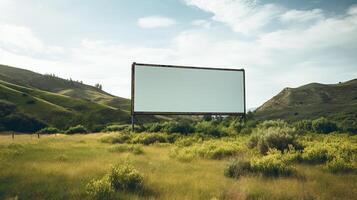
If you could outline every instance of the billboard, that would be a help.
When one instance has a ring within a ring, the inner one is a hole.
[[[206,68],[199,67],[176,66],[133,63],[132,68],[132,114],[187,114],[194,115],[211,114],[234,115],[245,114],[245,73],[243,69]]]

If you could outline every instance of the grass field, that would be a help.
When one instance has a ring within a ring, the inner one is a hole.
[[[102,177],[110,168],[113,164],[122,163],[129,160],[144,177],[144,185],[145,189],[139,192],[118,192],[114,195],[119,199],[355,199],[357,195],[357,174],[333,174],[325,170],[322,165],[296,164],[298,176],[267,178],[259,175],[247,175],[236,180],[224,176],[224,170],[229,158],[219,160],[207,159],[195,159],[189,162],[183,162],[168,155],[174,144],[155,144],[142,147],[143,154],[135,154],[128,152],[110,152],[111,144],[99,142],[99,138],[105,134],[69,135],[58,135],[42,136],[38,140],[36,135],[16,135],[14,141],[9,134],[2,134],[0,138],[0,199],[88,199],[85,188],[90,179]],[[246,141],[245,135],[235,139],[238,143]]]

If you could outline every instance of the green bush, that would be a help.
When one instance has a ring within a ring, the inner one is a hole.
[[[357,147],[352,143],[353,139],[345,135],[338,134],[338,135],[334,134],[330,134],[330,135],[322,137],[322,141],[313,141],[309,140],[304,142],[305,147],[303,152],[301,156],[302,161],[314,164],[325,163],[330,163],[331,169],[333,169],[335,165],[337,169],[340,165],[342,169],[344,163],[348,165],[351,164],[356,163],[357,159]]]
[[[257,146],[261,154],[266,154],[270,148],[274,148],[283,151],[287,149],[288,149],[289,145],[291,145],[295,147],[299,147],[301,146],[297,143],[295,133],[295,129],[287,126],[282,126],[280,125],[275,127],[273,126],[261,126],[256,129],[254,134],[252,134],[248,143],[248,147],[253,148]]]
[[[241,132],[244,127],[243,123],[239,122],[239,120],[232,120],[234,121],[230,121],[232,122],[230,123],[228,128],[229,132],[234,133],[241,133]]]
[[[303,161],[313,164],[324,163],[329,160],[328,146],[324,144],[318,143],[316,143],[313,145],[305,147],[301,157]]]
[[[262,122],[257,125],[258,128],[261,129],[267,129],[271,127],[277,127],[284,128],[289,127],[288,123],[286,121],[278,119],[279,120],[267,120]]]
[[[109,181],[112,187],[116,190],[133,190],[140,189],[143,185],[143,175],[138,172],[133,166],[128,163],[123,163],[125,164],[119,164],[112,166],[108,175]]]
[[[170,150],[169,155],[170,157],[175,158],[180,161],[185,162],[190,162],[196,158],[197,158],[197,155],[195,154],[196,153],[190,150],[192,149],[184,148],[183,149],[175,147]]]
[[[176,139],[175,145],[180,147],[184,147],[191,146],[198,143],[200,143],[204,140],[201,137],[197,136],[190,136],[192,137],[187,136],[182,138],[181,138],[177,140]]]
[[[113,133],[108,135],[107,135],[100,138],[100,142],[106,143],[117,144],[121,144],[126,142],[130,140],[131,139],[130,135],[126,134],[118,133]]]
[[[160,130],[169,133],[176,133],[187,134],[195,132],[195,131],[194,127],[193,127],[191,122],[185,121],[181,121],[177,122],[169,121],[171,122],[166,122],[164,123],[164,127]]]
[[[157,123],[147,124],[146,127],[146,131],[151,132],[159,132],[163,131],[164,127],[164,124],[163,123],[159,123],[155,122]]]
[[[189,154],[194,156],[195,157],[213,159],[220,159],[228,157],[235,155],[241,151],[242,147],[237,143],[232,141],[214,140],[208,140],[201,143],[194,143],[193,145],[189,146],[185,146],[183,147],[177,146],[172,149],[171,148],[170,156],[176,158],[177,158],[185,154]]]
[[[340,157],[336,157],[334,158],[326,164],[326,167],[330,172],[335,173],[342,173],[357,172],[357,164],[355,163],[350,162],[345,160],[344,158]]]
[[[204,121],[197,123],[195,127],[197,133],[202,133],[205,135],[216,137],[221,137],[226,136],[229,134],[218,125],[220,124],[218,124],[213,121]]]
[[[302,121],[298,121],[293,124],[294,127],[299,131],[308,132],[306,131],[311,131],[313,130],[312,125],[312,121],[310,120],[300,120]]]
[[[357,121],[353,119],[347,119],[343,120],[338,124],[339,128],[340,129],[345,132],[352,133],[352,134],[356,134],[357,132]]]
[[[111,132],[122,131],[128,128],[129,127],[130,129],[130,126],[128,125],[110,125],[106,126],[103,130],[103,132]]]
[[[296,171],[292,166],[288,165],[288,162],[284,159],[283,154],[278,150],[274,149],[269,151],[267,155],[260,158],[253,158],[251,161],[251,166],[254,172],[259,173],[260,173],[265,176],[288,176],[292,175]]]
[[[86,192],[88,196],[92,199],[99,200],[107,200],[112,199],[112,198],[114,191],[112,188],[110,183],[107,177],[102,178],[104,179],[96,180],[94,179],[89,182],[86,186]]]
[[[133,144],[117,144],[119,145],[115,145],[109,148],[109,151],[112,152],[122,153],[123,152],[130,152],[137,155],[139,154],[143,154],[143,151],[141,145]]]
[[[320,133],[328,133],[333,132],[338,130],[337,127],[336,123],[333,122],[323,117],[316,119],[312,121],[312,127],[315,132]]]
[[[252,168],[250,162],[250,161],[242,159],[232,159],[227,165],[224,171],[224,175],[227,177],[239,179],[238,178],[241,176],[252,172]]]
[[[67,135],[68,134],[83,133],[87,133],[88,131],[85,127],[81,125],[76,125],[78,126],[71,127],[66,130]]]
[[[38,133],[45,134],[53,134],[61,132],[58,130],[60,129],[58,129],[54,127],[47,127],[45,128],[44,128],[38,131]]]
[[[168,142],[167,135],[162,133],[139,133],[141,134],[136,134],[132,137],[131,142],[135,144],[142,144],[147,145],[155,143],[166,143]]]

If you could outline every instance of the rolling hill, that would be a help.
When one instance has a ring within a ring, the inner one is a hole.
[[[30,119],[35,122],[44,126],[54,126],[63,129],[78,124],[82,124],[92,130],[109,123],[126,123],[130,122],[130,100],[111,95],[97,88],[74,81],[62,79],[51,75],[43,75],[30,71],[8,66],[0,65],[0,129],[6,129],[20,123],[23,118]]]
[[[112,95],[104,91],[92,86],[81,83],[81,82],[63,79],[55,76],[46,74],[44,75],[27,70],[8,66],[4,65],[0,65],[0,80],[1,80],[18,85],[37,89],[64,95],[75,98],[83,99],[117,108],[127,111],[130,111],[130,100]]]
[[[312,83],[296,88],[286,88],[255,110],[255,117],[258,119],[276,119],[278,118],[293,121],[304,119],[315,119],[323,116],[337,121],[348,120],[357,120],[357,78],[349,81],[337,84],[326,84]]]

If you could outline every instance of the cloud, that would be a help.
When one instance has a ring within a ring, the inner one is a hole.
[[[216,21],[225,23],[229,26],[236,32],[242,33],[246,35],[257,32],[263,28],[271,22],[271,20],[277,18],[283,11],[281,7],[274,4],[268,4],[260,5],[259,2],[251,0],[212,0],[208,1],[202,0],[185,0],[188,5],[195,6],[203,10],[208,12],[213,13],[212,19]]]
[[[142,28],[163,28],[172,26],[176,24],[177,22],[173,19],[161,16],[146,16],[148,17],[139,18],[137,22],[137,25]]]
[[[38,52],[43,50],[43,43],[38,38],[34,36],[30,28],[11,25],[0,25],[0,43],[1,47],[16,51],[17,50],[29,51],[33,51]]]
[[[201,27],[206,28],[206,29],[211,28],[212,24],[210,21],[206,20],[198,19],[199,20],[195,20],[191,22],[192,25]]]
[[[284,22],[289,22],[294,21],[294,22],[298,21],[301,22],[305,22],[313,20],[320,20],[324,18],[323,11],[320,9],[314,9],[312,10],[290,10],[285,13],[281,15],[280,19]]]

